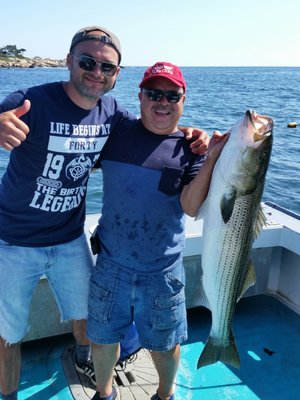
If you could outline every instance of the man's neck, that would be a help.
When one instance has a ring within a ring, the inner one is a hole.
[[[76,90],[70,83],[69,81],[63,83],[63,87],[66,93],[73,103],[74,103],[79,107],[86,110],[90,110],[94,108],[98,103],[99,99],[94,99],[80,95]]]

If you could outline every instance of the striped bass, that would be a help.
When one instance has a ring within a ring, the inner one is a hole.
[[[232,329],[232,322],[237,302],[248,288],[255,283],[255,272],[251,260],[252,243],[259,233],[265,223],[265,218],[260,204],[267,170],[271,153],[273,121],[270,117],[258,115],[253,111],[248,110],[245,114],[228,132],[229,137],[214,168],[208,195],[198,215],[204,219],[203,232],[203,246],[202,259],[204,300],[203,304],[211,310],[212,316],[212,323],[210,333],[204,348],[198,360],[197,368],[220,361],[239,368],[240,360]]]

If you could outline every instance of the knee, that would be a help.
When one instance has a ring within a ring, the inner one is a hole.
[[[119,343],[107,344],[100,344],[92,343],[92,352],[95,353],[100,354],[105,354],[114,353],[118,351],[119,347]]]
[[[98,344],[92,343],[92,357],[94,361],[98,360],[101,362],[108,362],[109,366],[112,361],[114,364],[118,361],[120,354],[120,345],[119,343],[109,344]]]
[[[152,351],[152,356],[154,360],[161,361],[175,360],[179,359],[180,353],[180,346],[179,344],[167,351]]]

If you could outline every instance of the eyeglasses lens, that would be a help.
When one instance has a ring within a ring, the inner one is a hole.
[[[97,66],[97,64],[100,68],[103,74],[107,76],[112,76],[116,73],[117,69],[117,66],[111,63],[107,62],[100,62],[93,58],[88,56],[82,55],[78,57],[74,55],[73,56],[79,60],[79,67],[84,70],[87,71],[93,71]]]
[[[164,97],[166,97],[167,101],[171,103],[175,103],[179,102],[179,101],[183,95],[183,93],[171,90],[169,91],[165,91],[158,89],[143,89],[143,92],[148,96],[149,100],[154,101],[159,101]]]

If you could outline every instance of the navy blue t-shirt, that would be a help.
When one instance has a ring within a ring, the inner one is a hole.
[[[127,118],[128,114],[112,97],[104,96],[100,99],[97,106],[91,110],[84,110],[72,102],[65,92],[61,82],[55,82],[16,92],[7,97],[0,105],[0,112],[16,108],[28,98],[31,102],[31,107],[28,113],[21,118],[29,127],[30,131],[25,141],[11,152],[9,164],[0,184],[0,238],[12,244],[24,246],[46,246],[66,242],[74,239],[83,233],[85,214],[85,200],[89,175],[92,168],[97,160],[110,132],[121,118]]]
[[[117,262],[130,271],[143,272],[157,272],[170,266],[180,255],[184,246],[185,238],[184,228],[185,222],[184,215],[180,202],[180,194],[183,186],[187,184],[195,177],[204,161],[204,157],[195,156],[189,149],[189,143],[180,131],[171,135],[161,135],[155,134],[145,129],[140,120],[124,120],[119,123],[117,127],[112,133],[101,154],[101,165],[103,173],[103,207],[98,229],[102,251],[107,256]]]

